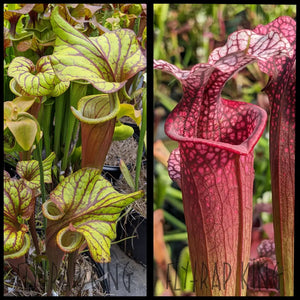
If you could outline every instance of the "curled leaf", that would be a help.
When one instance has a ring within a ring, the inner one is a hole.
[[[21,178],[25,185],[29,187],[30,189],[35,190],[40,188],[40,171],[39,164],[37,160],[31,160],[27,161],[19,161],[16,167],[16,170],[18,174]],[[50,183],[52,182],[51,171],[52,163],[55,157],[55,153],[53,151],[43,162],[44,182],[46,183]]]
[[[141,197],[143,193],[140,191],[126,195],[116,192],[109,182],[102,177],[100,170],[86,168],[80,170],[66,178],[51,192],[49,200],[44,203],[42,208],[44,216],[48,218],[47,235],[48,244],[54,238],[58,246],[63,252],[72,252],[79,248],[85,240],[86,241],[93,259],[98,262],[106,262],[110,261],[110,246],[111,242],[116,236],[116,223],[122,209],[132,202]]]
[[[32,191],[28,188],[20,181],[15,179],[10,179],[6,174],[4,182],[4,259],[11,258],[17,258],[22,256],[29,250],[30,244],[30,240],[28,234],[27,235],[28,228],[26,224],[24,224],[24,220],[28,220],[34,211],[34,206],[33,195]]]
[[[72,112],[77,119],[83,122],[90,124],[96,124],[105,122],[112,119],[116,117],[119,110],[120,106],[118,99],[116,95],[109,96],[108,94],[102,94],[98,95],[92,95],[86,96],[80,99],[78,103],[78,111],[73,107],[71,107]]]
[[[35,140],[38,130],[36,122],[30,118],[26,118],[26,116],[22,115],[24,116],[19,116],[17,120],[15,122],[11,122],[11,121],[6,122],[7,126],[14,136],[19,145],[26,151],[30,150]]]
[[[30,114],[25,111],[32,107],[35,101],[36,97],[30,97],[22,96],[16,98],[12,101],[8,101],[4,102],[4,130],[8,129],[13,135],[18,144],[26,151],[30,150],[36,138],[39,140],[40,136],[40,130],[39,125],[35,118]]]
[[[141,121],[141,110],[136,110],[133,105],[127,103],[123,103],[120,105],[120,109],[117,115],[118,120],[124,116],[128,116],[129,117],[136,122],[137,125],[140,125]]]
[[[35,67],[31,60],[25,57],[17,56],[10,64],[8,70],[8,75],[14,78],[17,83],[24,92],[30,95],[37,96],[43,96],[48,95],[57,96],[65,92],[69,85],[68,81],[61,82],[56,76],[53,70],[49,60],[49,56],[44,56],[40,58],[37,62]],[[19,90],[20,88],[14,87],[16,83],[11,83],[15,90]]]
[[[134,132],[134,129],[130,126],[126,125],[119,121],[122,117],[127,116],[129,117],[136,122],[137,125],[140,125],[141,121],[141,111],[139,110],[135,110],[133,105],[127,103],[123,103],[120,105],[120,109],[118,112],[117,117],[118,121],[116,124],[113,137],[113,140],[124,140],[132,136]]]
[[[99,90],[105,93],[112,93],[117,91],[123,87],[127,80],[146,67],[146,58],[142,53],[134,32],[126,29],[122,29],[105,33],[98,37],[93,37],[89,38],[74,28],[61,17],[59,13],[59,7],[55,7],[51,16],[51,21],[53,29],[57,36],[54,53],[50,57],[50,61],[57,76],[63,81],[69,81],[81,79],[86,80]]]
[[[32,97],[21,96],[16,98],[12,101],[5,101],[4,104],[4,128],[5,130],[7,126],[6,122],[9,121],[13,121],[17,120],[18,116],[18,114],[22,112],[26,112],[33,104],[34,103],[36,98]]]

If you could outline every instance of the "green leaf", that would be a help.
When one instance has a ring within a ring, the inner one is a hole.
[[[3,144],[4,152],[7,153],[23,151],[23,150],[16,142],[15,138],[9,129],[7,127],[4,129],[3,138]]]
[[[30,97],[23,96],[15,98],[12,102],[18,107],[18,111],[21,112],[26,112],[34,103],[37,98],[36,97],[28,96]]]
[[[32,146],[35,140],[35,138],[40,139],[40,130],[39,125],[35,118],[30,114],[26,112],[33,104],[36,99],[36,97],[21,96],[16,98],[12,101],[8,101],[4,102],[4,131],[8,128],[13,135],[18,144],[24,151],[28,151]],[[13,146],[13,141],[11,141],[11,137],[7,134],[5,136],[8,140],[6,146],[6,150],[13,149],[15,144]]]
[[[12,101],[5,101],[4,104],[4,120],[16,120],[19,112],[25,112],[32,106],[36,99],[36,97],[33,97],[21,96],[16,98]]]
[[[142,196],[144,192],[140,191],[126,195],[116,192],[110,183],[101,176],[101,171],[97,169],[87,168],[80,170],[66,178],[51,192],[49,200],[44,203],[42,208],[44,216],[49,219],[47,228],[48,244],[55,238],[58,246],[63,252],[72,252],[79,248],[85,240],[87,243],[91,254],[94,260],[98,262],[106,262],[110,261],[110,248],[111,242],[116,236],[116,223],[121,211],[129,204]]]
[[[115,127],[114,129],[113,140],[115,141],[124,140],[132,136],[134,132],[134,129],[130,126],[123,124],[120,122],[118,122]]]
[[[69,81],[61,82],[56,76],[53,70],[48,56],[44,56],[40,58],[37,62],[35,67],[31,60],[25,57],[18,56],[10,63],[8,70],[8,75],[14,78],[17,83],[25,93],[35,96],[43,96],[48,95],[57,96],[61,94],[66,91],[69,86]],[[10,86],[15,90],[19,92],[13,81]]]
[[[19,161],[16,167],[16,170],[18,174],[24,182],[25,185],[34,190],[40,188],[40,173],[39,162],[36,160],[32,160],[28,161]],[[50,183],[52,182],[51,171],[52,163],[55,157],[55,153],[53,151],[43,162],[44,182],[46,183]]]
[[[182,250],[179,257],[178,268],[178,275],[180,280],[180,284],[181,288],[185,291],[193,292],[194,290],[194,284],[193,275],[191,267],[190,257],[188,245],[182,249]]]
[[[13,259],[18,258],[22,256],[27,253],[30,247],[30,239],[28,234],[26,234],[27,230],[28,230],[23,223],[22,225],[23,225],[20,230],[17,230],[17,227],[13,225],[15,224],[10,224],[6,217],[4,217],[4,259]]]
[[[141,50],[137,39],[133,31],[126,29],[122,29],[105,33],[98,37],[91,37],[89,38],[74,28],[61,17],[59,13],[59,7],[55,7],[51,15],[51,21],[53,29],[57,36],[54,53],[50,57],[50,61],[57,76],[63,81],[69,81],[81,79],[88,81],[96,88],[105,93],[112,93],[117,91],[125,85],[126,81],[140,71],[146,68],[146,59]]]
[[[136,122],[137,125],[140,125],[141,121],[141,110],[135,110],[133,105],[125,103],[123,103],[120,105],[120,109],[117,115],[118,120],[119,119],[124,116],[128,116],[129,117]]]
[[[125,179],[128,184],[132,189],[133,191],[135,188],[135,183],[134,185],[133,179],[125,163],[121,158],[120,160],[120,169]]]
[[[9,129],[14,136],[19,145],[26,151],[30,150],[35,140],[36,135],[38,131],[37,125],[35,121],[30,118],[27,118],[23,116],[21,116],[15,121],[6,121],[6,124]]]
[[[28,250],[30,246],[30,240],[28,234],[27,235],[28,227],[23,222],[23,220],[28,220],[34,211],[33,192],[20,181],[15,179],[10,179],[9,175],[5,173],[4,178],[4,247],[4,259],[11,258],[17,258],[23,256]]]

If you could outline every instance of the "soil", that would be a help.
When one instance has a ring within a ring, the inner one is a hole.
[[[90,259],[85,255],[80,255],[76,262],[75,270],[74,283],[74,288],[72,289],[71,296],[105,296],[105,292],[103,291],[102,286],[99,279],[99,275],[96,270]],[[17,296],[21,297],[34,296],[46,296],[45,292],[46,288],[41,286],[39,289],[35,289],[27,283],[23,283],[7,262],[5,262],[4,269],[6,272],[4,280],[4,296]],[[66,279],[67,269],[66,260],[64,260],[61,268],[61,272],[56,281],[56,286],[52,295],[53,296],[59,296],[63,295],[66,289],[67,282]],[[37,273],[43,272],[41,268],[38,268]],[[39,282],[41,277],[43,274],[39,274]]]
[[[136,164],[136,160],[138,144],[134,136],[122,141],[113,141],[110,148],[106,158],[105,165],[114,166],[119,166],[120,162],[120,159],[122,159],[130,170],[131,177],[135,180]],[[121,193],[132,193],[133,191],[126,181],[122,174],[119,178],[115,178],[114,184],[114,188]],[[146,194],[147,189],[147,171],[146,158],[144,157],[142,161],[142,165],[139,180],[139,190],[143,190]],[[146,195],[144,197],[134,202],[130,207],[135,210],[143,216],[146,217],[147,213],[147,208]]]
[[[115,166],[119,166],[121,158],[124,161],[126,165],[129,165],[136,161],[136,154],[138,146],[138,143],[134,138],[133,136],[125,140],[117,141],[113,141],[111,145],[104,164],[106,165]]]

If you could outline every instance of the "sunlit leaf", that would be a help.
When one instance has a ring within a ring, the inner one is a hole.
[[[4,101],[4,130],[10,129],[9,130],[21,148],[26,151],[30,150],[36,138],[39,139],[40,132],[39,125],[33,116],[26,112],[34,104],[36,97],[21,96],[16,98],[12,101]],[[6,133],[6,138],[11,141],[10,136]],[[14,142],[12,141],[7,144],[11,144]],[[13,148],[10,145],[9,148]]]
[[[130,137],[134,134],[134,129],[130,126],[123,124],[120,122],[118,122],[115,127],[114,129],[113,140],[116,141],[124,140]]]
[[[37,125],[35,121],[29,118],[23,116],[18,118],[16,121],[7,121],[6,124],[9,129],[14,136],[19,145],[26,151],[30,150],[35,140],[36,135],[38,131]]]
[[[127,103],[123,103],[120,105],[120,109],[117,115],[118,120],[124,116],[128,116],[129,117],[136,122],[137,125],[140,125],[141,119],[141,110],[135,110],[133,105]]]
[[[49,60],[49,56],[44,56],[40,58],[35,67],[31,60],[25,57],[17,56],[10,64],[8,70],[8,75],[14,78],[18,84],[24,91],[30,95],[37,96],[42,96],[49,95],[53,93],[53,96],[57,96],[63,93],[69,86],[69,81],[62,82],[57,78],[53,70]]]
[[[35,101],[36,97],[31,97],[21,96],[16,98],[12,101],[5,101],[4,104],[4,121],[8,120],[12,121],[17,119],[18,115],[18,113],[25,112],[32,106]]]
[[[53,11],[51,17],[52,28],[57,35],[54,54],[50,56],[51,63],[56,74],[62,81],[68,81],[81,79],[86,80],[99,90],[106,93],[116,92],[123,87],[127,80],[146,67],[146,59],[142,53],[135,35],[133,31],[124,29],[108,32],[98,37],[93,37],[89,38],[74,28],[60,16],[58,6]]]
[[[34,211],[34,206],[33,195],[32,191],[28,188],[20,181],[15,179],[10,179],[6,174],[4,182],[4,258],[17,258],[22,256],[29,250],[30,242],[29,237],[27,233],[28,229],[27,225],[25,225],[23,220],[28,220]]]
[[[97,169],[92,169],[84,168],[69,176],[54,189],[50,195],[50,199],[43,204],[43,213],[48,219],[47,235],[49,241],[55,238],[60,249],[65,252],[72,252],[79,248],[86,239],[91,254],[94,260],[98,262],[106,262],[110,261],[110,248],[111,242],[116,236],[116,222],[123,208],[143,195],[141,191],[126,195],[116,192],[109,182],[101,176],[101,171]]]
[[[40,171],[39,164],[37,160],[31,160],[27,161],[19,161],[16,167],[16,171],[17,173],[21,178],[24,182],[24,184],[33,190],[38,189],[40,186]],[[43,162],[44,182],[46,183],[50,183],[52,182],[51,171],[52,163],[55,157],[55,153],[53,151]]]

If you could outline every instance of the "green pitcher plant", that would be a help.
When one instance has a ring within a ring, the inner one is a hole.
[[[71,109],[75,117],[80,121],[81,125],[82,158],[82,167],[94,167],[102,170],[105,159],[113,138],[116,139],[123,139],[133,135],[133,129],[116,120],[124,116],[130,116],[139,125],[141,121],[141,116],[140,111],[136,111],[132,105],[126,103],[120,104],[117,98],[110,94],[100,94],[98,95],[92,95],[81,98],[78,103],[78,110],[71,106]],[[116,122],[120,123],[115,127]]]
[[[55,7],[51,16],[52,27],[57,36],[53,55],[49,56],[54,71],[58,78],[63,81],[71,81],[84,80],[90,83],[95,88],[105,94],[100,96],[88,96],[82,100],[91,104],[90,99],[95,99],[91,102],[103,102],[105,107],[105,111],[94,111],[93,122],[90,115],[88,121],[83,114],[79,115],[73,107],[72,111],[81,122],[82,150],[82,167],[96,167],[102,169],[103,164],[114,134],[116,122],[116,115],[120,108],[120,102],[130,99],[125,89],[126,81],[146,68],[146,59],[141,50],[138,41],[134,32],[127,29],[120,29],[105,33],[97,37],[88,37],[74,28],[61,17],[59,13],[59,7]],[[123,130],[122,136],[128,134],[128,128],[121,127],[117,126],[116,132],[116,136]],[[77,105],[79,110],[81,109],[82,103]],[[97,114],[101,113],[101,118]],[[94,149],[90,149],[92,144]]]
[[[51,23],[54,31],[57,35],[54,52],[49,58],[55,73],[60,80],[65,81],[75,81],[84,80],[90,83],[93,87],[102,92],[110,96],[103,96],[109,98],[112,106],[111,111],[117,113],[123,99],[128,100],[129,98],[125,90],[125,85],[127,81],[138,73],[146,68],[146,59],[141,50],[138,41],[134,32],[127,29],[121,29],[105,33],[97,37],[88,37],[73,27],[60,16],[59,7],[55,7],[51,15]],[[111,143],[116,121],[114,118],[104,124],[101,119],[101,125],[97,126],[98,130],[103,131],[102,136],[103,141],[105,136],[105,144],[101,150],[100,162],[105,157]],[[87,155],[83,154],[83,166],[96,167],[101,168],[102,163],[94,165],[89,163],[85,165],[85,158]],[[83,132],[87,126],[89,131],[91,127],[81,122],[81,128]],[[87,149],[86,146],[82,145],[82,151],[86,153]],[[94,137],[89,133],[89,137],[93,140],[96,140],[96,133]],[[82,133],[83,139],[88,139],[86,135]],[[87,144],[92,145],[91,140]],[[113,114],[109,113],[110,118]],[[85,140],[81,143],[85,144]]]
[[[34,210],[36,197],[41,193],[40,186],[40,169],[39,162],[35,160],[28,161],[19,161],[16,167],[16,171],[20,178],[21,179],[12,179],[5,170],[4,175],[4,233],[8,240],[4,239],[4,248],[9,249],[7,258],[16,258],[20,257],[19,254],[25,254],[24,251],[29,249],[30,241],[26,235],[27,230],[30,229],[31,234],[37,253],[39,253],[39,249],[37,241]],[[51,171],[52,163],[55,157],[55,153],[51,153],[43,162],[43,178],[45,183],[52,183]],[[24,220],[28,221],[29,228],[27,226],[24,222]],[[21,240],[24,246],[20,248]],[[14,234],[11,233],[12,230],[16,230]]]
[[[17,273],[24,284],[29,283],[40,291],[42,281],[36,280],[40,274],[34,272],[28,258],[32,258],[46,277],[47,294],[52,295],[63,259],[67,257],[67,286],[66,295],[70,294],[72,288],[77,255],[87,248],[96,262],[110,262],[110,245],[116,237],[116,225],[122,209],[145,194],[137,188],[132,194],[121,194],[100,174],[112,140],[126,139],[133,134],[133,129],[122,123],[122,117],[128,116],[142,128],[142,112],[140,99],[145,93],[141,80],[146,67],[145,49],[140,46],[145,39],[141,40],[140,29],[146,25],[140,26],[139,15],[142,11],[131,12],[137,14],[131,28],[111,30],[106,27],[108,16],[102,16],[103,11],[109,14],[121,7],[83,4],[5,4],[5,67],[4,82],[6,98],[4,105],[4,139],[5,161],[15,176],[4,171],[4,258]],[[122,15],[126,20],[128,12],[122,10]]]
[[[32,160],[28,161],[19,161],[16,167],[16,171],[17,173],[20,177],[20,181],[21,181],[29,188],[33,191],[35,196],[38,196],[40,193],[40,169],[39,162],[36,160]],[[52,164],[55,157],[55,153],[53,151],[50,155],[43,160],[43,173],[44,182],[46,183],[50,183],[52,182],[51,171]]]
[[[19,146],[20,151],[29,151],[33,145],[36,137],[40,137],[39,127],[37,122],[33,116],[26,111],[35,103],[36,97],[21,96],[16,98],[12,101],[8,101],[4,102],[4,136],[9,136],[8,130],[12,133],[15,141],[9,144],[5,144],[5,150],[9,152],[14,150],[16,146],[16,141]]]
[[[4,225],[3,227],[4,231],[3,239],[4,243],[3,252],[4,250],[4,260],[10,263],[10,264],[16,271],[22,280],[25,281],[25,279],[36,286],[39,286],[35,282],[33,273],[26,262],[25,256],[28,252],[30,247],[30,237],[28,233],[29,229],[28,224],[30,219],[34,213],[34,201],[31,200],[34,198],[34,192],[21,181],[16,179],[11,178],[8,172],[4,171],[4,206],[3,204],[4,211],[3,215]]]
[[[55,7],[51,15],[51,23],[54,31],[57,35],[54,52],[49,58],[56,75],[62,81],[85,80],[92,84],[95,88],[104,93],[114,93],[120,90],[126,84],[127,80],[146,68],[146,59],[141,50],[135,34],[132,30],[126,29],[120,29],[105,33],[97,37],[88,37],[74,28],[61,17],[59,13],[59,7]]]
[[[48,219],[46,233],[46,253],[49,260],[50,279],[48,285],[48,292],[50,296],[52,289],[52,284],[56,279],[61,262],[65,253],[69,253],[69,268],[68,273],[72,274],[77,253],[82,246],[87,245],[94,260],[98,262],[110,262],[110,242],[116,238],[116,224],[122,210],[129,204],[143,196],[142,190],[127,195],[117,192],[107,180],[102,177],[100,169],[84,168],[65,178],[50,194],[50,198],[42,206],[43,215]],[[5,170],[4,179],[4,259],[17,259],[22,257],[28,252],[30,245],[29,228],[25,221],[29,221],[34,216],[35,198],[39,193],[39,166],[36,160],[18,162],[17,171],[21,179],[13,179]],[[43,161],[44,173],[44,182],[51,182],[51,168],[55,155],[53,153]],[[35,228],[30,227],[31,235],[35,244],[37,240]],[[72,286],[72,278],[71,274],[68,279],[68,287]],[[36,245],[38,255],[40,254]]]
[[[43,119],[41,126],[44,133],[44,142],[46,150],[46,155],[49,155],[51,151],[49,138],[50,134],[51,112],[54,97],[58,97],[62,94],[69,88],[70,82],[65,81],[65,82],[60,81],[54,72],[50,63],[49,56],[42,56],[37,62],[35,66],[30,59],[20,56],[13,59],[9,65],[7,74],[12,78],[10,82],[10,88],[13,93],[18,96],[36,96],[36,100],[33,104],[28,112],[32,114],[35,118]]]
[[[120,107],[119,102],[116,97],[112,97],[108,94],[102,94],[98,95],[92,95],[81,98],[78,104],[78,110],[71,106],[72,111],[75,116],[81,122],[82,156],[82,167],[92,167],[102,169],[105,159],[107,153],[111,144],[116,120],[117,113]]]
[[[22,89],[21,93],[24,92],[28,95],[35,96],[45,96],[47,95],[55,97],[65,92],[68,87],[70,83],[67,81],[60,81],[57,76],[56,76],[50,63],[49,56],[42,56],[37,62],[35,67],[31,60],[25,57],[19,56],[14,59],[10,64],[8,70],[8,75],[13,77],[10,85],[13,92],[18,88],[14,87],[17,85]]]
[[[46,235],[46,252],[49,259],[51,273],[50,284],[48,288],[48,293],[51,293],[51,285],[55,279],[64,253],[69,253],[69,269],[74,268],[74,254],[85,242],[94,260],[98,262],[110,262],[110,248],[111,242],[116,236],[116,223],[121,211],[129,204],[142,197],[143,193],[141,190],[127,195],[118,193],[107,180],[102,177],[100,169],[90,168],[83,168],[64,179],[50,194],[50,199],[45,202],[42,208],[44,216],[48,219]],[[68,286],[72,287],[72,277],[69,276],[69,282]],[[70,269],[69,274],[73,274]]]
[[[28,220],[33,213],[34,207],[32,200],[33,196],[33,192],[20,181],[15,179],[11,179],[9,173],[4,170],[4,259],[14,258],[18,258],[24,255],[28,252],[30,245],[30,238],[27,232],[29,229],[24,220]]]
[[[36,160],[27,160],[19,161],[16,167],[16,172],[20,177],[20,181],[27,187],[32,190],[33,195],[32,202],[35,207],[36,197],[39,196],[43,192],[45,193],[43,189],[44,187],[44,183],[52,183],[52,179],[51,172],[52,164],[55,157],[55,153],[53,152],[42,161],[42,166],[40,166],[40,162]],[[28,221],[29,227],[31,234],[32,239],[36,250],[37,255],[41,254],[40,253],[39,245],[38,240],[36,229],[36,223],[35,214],[32,214]],[[41,169],[42,171],[42,184],[41,181]]]

